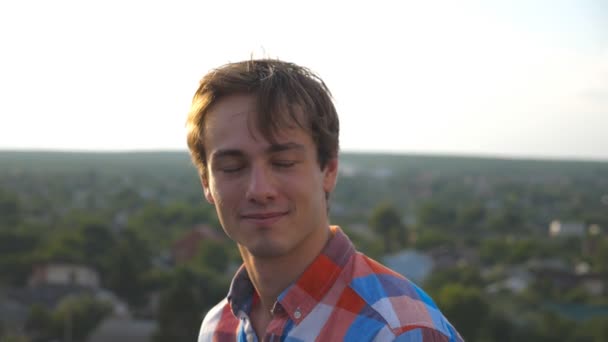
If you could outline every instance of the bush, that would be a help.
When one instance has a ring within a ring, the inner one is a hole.
[[[80,296],[70,296],[61,301],[58,306],[53,312],[41,306],[35,305],[31,307],[30,312],[26,320],[25,329],[32,338],[32,341],[47,341],[55,339],[60,339],[69,334],[74,341],[84,341],[93,331],[98,325],[111,311],[111,305],[98,301],[87,295]]]

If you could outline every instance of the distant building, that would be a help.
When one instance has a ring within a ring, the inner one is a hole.
[[[512,275],[507,278],[504,283],[504,287],[514,293],[521,293],[528,288],[531,281],[532,276],[527,272],[522,272],[524,273],[516,274]]]
[[[105,341],[120,342],[126,341],[133,342],[146,342],[153,341],[153,335],[158,326],[155,320],[146,320],[124,319],[114,317],[110,317],[102,322],[91,334],[88,339],[88,342],[107,342]]]
[[[540,260],[534,260],[527,263],[528,269],[535,278],[545,280],[550,282],[560,291],[567,291],[581,286],[585,291],[591,295],[597,296],[605,293],[608,279],[608,274],[591,272],[589,265],[585,263],[578,263],[573,269],[563,262],[556,259]]]
[[[386,256],[382,259],[385,265],[390,268],[416,283],[422,283],[433,269],[434,265],[433,259],[428,255],[412,250],[404,250],[404,251],[388,256]]]
[[[597,236],[602,234],[602,230],[599,224],[591,224],[589,227],[588,232],[589,230],[589,235],[593,236]]]
[[[217,241],[221,241],[224,239],[224,235],[216,229],[210,227],[206,225],[199,225],[174,242],[171,249],[172,258],[175,264],[180,264],[191,260],[198,254],[201,243],[206,240]]]
[[[590,257],[594,256],[599,252],[600,246],[600,241],[602,238],[602,231],[600,226],[596,224],[593,224],[588,227],[588,235],[582,242],[582,255]]]
[[[83,265],[60,263],[48,263],[50,264],[39,265],[34,268],[33,273],[29,276],[28,285],[31,287],[36,287],[48,285],[66,285],[96,288],[100,287],[100,281],[98,272],[91,268]]]
[[[580,237],[585,235],[585,226],[583,223],[575,222],[562,222],[558,220],[555,220],[550,223],[549,228],[549,235],[552,237],[564,237],[573,236]]]
[[[126,317],[130,315],[129,309],[127,304],[121,300],[114,294],[108,290],[101,288],[84,287],[75,285],[43,285],[38,287],[22,288],[12,289],[8,290],[8,296],[17,303],[23,307],[28,308],[35,304],[40,305],[48,309],[53,310],[65,299],[69,297],[89,296],[98,301],[110,304],[112,308],[112,314],[117,317]],[[2,301],[2,297],[0,294],[0,304]],[[1,304],[0,309],[3,307],[4,303]]]
[[[435,269],[444,269],[469,265],[475,265],[479,264],[479,257],[476,250],[469,248],[460,248],[456,249],[443,246],[439,246],[430,250],[429,253],[434,263]]]
[[[596,275],[591,275],[582,280],[582,285],[585,290],[590,294],[594,296],[598,296],[603,295],[606,291],[606,286],[605,277],[600,276]]]
[[[515,267],[507,270],[506,278],[500,281],[493,283],[486,287],[486,291],[489,293],[496,293],[502,290],[505,290],[517,294],[521,293],[528,288],[533,278],[532,274],[524,268],[520,267]]]
[[[595,296],[601,295],[605,292],[606,286],[606,275],[594,273],[590,273],[578,275],[573,272],[566,272],[554,270],[541,269],[533,271],[536,278],[548,280],[560,291],[566,291],[574,288],[580,286],[589,294]]]
[[[570,270],[569,265],[565,263],[562,259],[556,258],[547,258],[543,259],[532,259],[526,262],[526,267],[532,271],[536,270],[547,269],[557,271],[566,272]]]
[[[10,332],[15,333],[21,331],[29,313],[29,307],[21,303],[7,294],[0,292],[0,323],[2,323],[2,328],[6,329],[6,333]],[[0,334],[0,340],[2,340],[2,336]]]

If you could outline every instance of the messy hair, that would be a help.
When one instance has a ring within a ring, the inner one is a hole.
[[[201,175],[206,175],[207,169],[206,152],[204,142],[206,116],[212,106],[226,96],[245,94],[254,96],[256,100],[256,112],[253,121],[254,126],[269,142],[275,142],[275,137],[280,129],[296,125],[310,133],[316,147],[319,166],[324,169],[328,161],[337,157],[339,146],[339,119],[328,88],[321,78],[308,69],[292,63],[270,59],[260,59],[227,64],[211,71],[203,77],[193,99],[192,104],[187,120],[187,141],[192,160]]]

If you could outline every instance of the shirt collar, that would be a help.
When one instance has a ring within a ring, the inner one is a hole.
[[[354,246],[338,226],[330,226],[331,236],[321,252],[304,271],[299,278],[279,295],[275,307],[282,307],[292,320],[297,324],[306,317],[332,287],[347,262],[355,252]],[[232,281],[229,292],[227,297],[234,315],[238,317],[238,312],[242,311],[246,313],[250,313],[254,297],[255,291],[246,270],[243,264],[237,272]]]

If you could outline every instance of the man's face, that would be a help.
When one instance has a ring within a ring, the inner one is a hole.
[[[216,206],[217,214],[226,233],[253,256],[262,257],[277,257],[308,248],[318,248],[315,241],[321,241],[328,228],[326,193],[331,192],[335,185],[338,166],[337,158],[330,160],[322,171],[318,163],[316,148],[310,134],[294,123],[293,128],[282,128],[277,135],[275,144],[271,144],[255,128],[255,97],[248,95],[235,95],[222,98],[211,108],[206,117],[205,144],[207,159],[207,174],[202,180],[205,196],[208,201]]]

